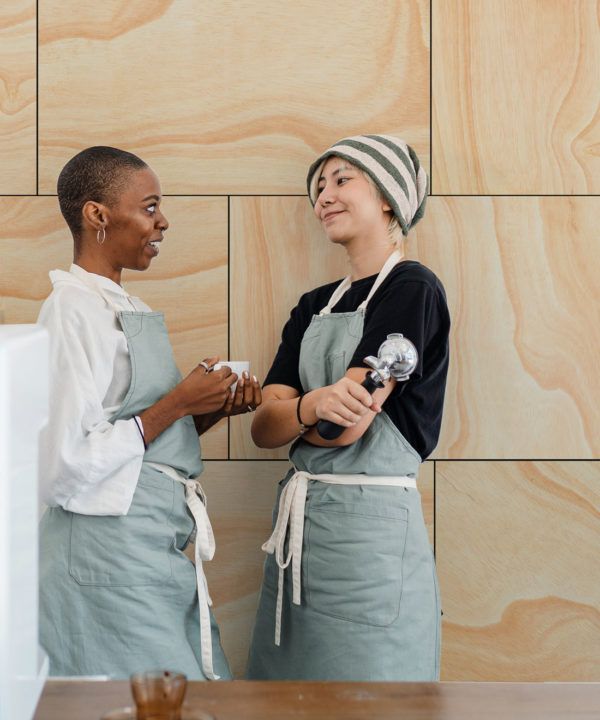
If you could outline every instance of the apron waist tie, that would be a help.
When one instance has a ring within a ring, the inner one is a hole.
[[[203,569],[202,562],[212,560],[215,552],[215,541],[213,531],[207,511],[207,503],[206,496],[198,479],[187,479],[170,466],[159,463],[144,461],[146,465],[163,473],[173,480],[185,486],[186,503],[195,521],[195,565],[199,608],[201,656],[203,672],[209,680],[217,680],[221,677],[216,675],[213,667],[212,638],[209,607],[212,603],[208,589],[207,581]]]
[[[275,645],[280,646],[283,596],[284,572],[291,562],[292,570],[292,602],[297,605],[301,605],[301,560],[303,544],[304,514],[308,484],[309,479],[331,484],[354,485],[373,485],[417,488],[416,479],[406,476],[381,476],[321,474],[314,475],[297,469],[281,492],[276,524],[270,537],[262,546],[262,550],[269,554],[273,554],[279,570],[275,625]],[[288,554],[284,559],[285,542],[289,526]]]

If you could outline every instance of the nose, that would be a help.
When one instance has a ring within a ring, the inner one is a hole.
[[[335,185],[327,184],[323,189],[319,195],[318,199],[318,203],[323,207],[324,207],[333,203],[335,199]]]
[[[164,232],[168,229],[169,223],[165,215],[159,210],[156,215],[156,224],[159,229]]]

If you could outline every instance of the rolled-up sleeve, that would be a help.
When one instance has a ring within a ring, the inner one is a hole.
[[[50,332],[50,404],[49,423],[40,437],[40,481],[42,500],[50,506],[60,506],[69,511],[93,515],[125,515],[129,510],[141,469],[144,452],[144,445],[134,419],[109,422],[102,402],[107,373],[112,370],[110,350],[83,314],[76,311],[61,312],[61,302],[55,302],[42,310],[39,320]],[[95,369],[104,365],[106,369],[99,378]]]

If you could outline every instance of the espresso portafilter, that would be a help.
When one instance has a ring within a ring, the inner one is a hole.
[[[377,388],[383,388],[385,383],[393,378],[397,381],[406,381],[417,366],[418,360],[418,353],[414,344],[400,333],[393,333],[388,335],[386,340],[380,346],[377,356],[369,356],[364,358],[364,362],[372,368],[363,381],[362,386],[372,395]],[[322,438],[328,440],[333,440],[339,437],[346,428],[335,423],[325,420],[319,420],[317,424],[317,431]]]

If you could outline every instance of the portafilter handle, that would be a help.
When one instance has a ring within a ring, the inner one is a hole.
[[[406,381],[418,364],[418,353],[414,344],[400,333],[393,333],[388,335],[386,339],[379,348],[377,357],[368,355],[364,360],[365,364],[369,365],[373,370],[367,374],[361,385],[372,395],[377,388],[381,388],[391,377],[397,381]],[[345,428],[335,423],[325,420],[319,420],[317,424],[317,431],[323,439],[332,440],[340,436]]]

